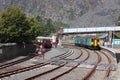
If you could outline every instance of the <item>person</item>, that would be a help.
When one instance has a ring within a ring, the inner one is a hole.
[[[54,34],[52,37],[52,47],[55,47],[53,48],[57,47],[56,44],[56,36]]]
[[[44,44],[38,44],[40,45],[36,48],[35,55],[38,56],[42,56],[44,60],[45,51],[43,45]]]
[[[56,42],[55,47],[57,48],[58,43],[59,41],[57,36],[56,38]]]
[[[43,44],[40,44],[40,49],[39,47],[40,55],[42,55],[44,61],[45,52],[44,49]]]
[[[36,56],[38,56],[39,48],[36,48],[35,55]]]

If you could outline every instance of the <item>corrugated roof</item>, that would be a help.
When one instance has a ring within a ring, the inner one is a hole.
[[[105,38],[109,35],[107,34],[102,34],[104,35],[100,35],[99,38]]]

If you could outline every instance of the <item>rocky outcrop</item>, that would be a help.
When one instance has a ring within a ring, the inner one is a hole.
[[[5,9],[10,5],[15,5],[20,7],[25,11],[27,15],[40,15],[46,18],[50,18],[55,21],[61,21],[70,25],[70,27],[81,27],[98,26],[113,26],[118,16],[120,16],[120,0],[0,0],[0,10],[4,10]]]

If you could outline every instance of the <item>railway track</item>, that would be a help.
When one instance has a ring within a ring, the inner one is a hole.
[[[108,61],[109,66],[107,68],[106,73],[104,79],[108,78],[110,74],[110,68],[111,60],[107,54],[105,52],[101,51],[101,53],[103,53],[106,57]]]
[[[0,64],[0,69],[6,68],[7,67],[12,66],[16,64],[18,64],[25,61],[30,59],[34,57],[35,56],[27,56],[27,57],[17,60],[11,62],[3,63]]]
[[[95,52],[97,55],[98,59],[96,63],[92,69],[81,79],[83,80],[88,80],[94,73],[96,69],[98,64],[99,64],[101,60],[101,56],[95,51]]]
[[[92,80],[97,80],[95,79],[101,80],[108,80],[109,79],[110,69],[111,60],[107,54],[103,51],[97,51],[97,52],[100,56],[101,54],[104,55],[104,59],[105,58],[104,60],[102,55],[101,58],[101,62],[102,62],[104,67],[103,68],[103,69],[99,71],[99,69],[97,70],[96,68],[93,74],[90,75],[92,76],[87,79]],[[96,77],[100,75],[101,75],[99,79]],[[99,66],[98,64],[97,66]],[[102,59],[103,59],[103,60],[102,61]],[[100,62],[99,63],[100,65]],[[106,67],[105,68],[105,66],[106,66]]]
[[[41,67],[46,65],[49,64],[54,61],[53,58],[50,60],[48,60],[44,62],[34,65],[22,68],[11,71],[3,73],[0,74],[0,78],[6,77],[11,75],[23,72],[33,69]],[[65,54],[54,57],[54,59],[56,58],[59,59],[57,58],[62,59],[68,57],[70,55],[72,55],[73,51],[72,49],[71,51],[69,51],[66,53]]]
[[[100,71],[95,71],[98,69],[96,69],[99,63],[101,62],[102,56],[99,55],[102,54],[103,54],[107,60],[108,63],[106,64],[108,65],[106,69],[107,70],[102,71],[102,75],[103,73],[104,75],[102,79],[102,80],[105,80],[109,78],[110,72],[111,59],[110,58],[105,52],[101,50],[102,51],[98,51],[101,53],[99,53],[96,51],[95,50],[96,55],[97,53],[98,59],[96,63],[93,68],[89,70],[85,76],[81,79],[79,80],[97,80],[95,79],[91,79],[91,75],[92,76],[98,72]],[[66,43],[65,46],[67,45]],[[101,80],[101,79],[97,79],[100,80]],[[69,44],[69,46],[70,46],[70,45]]]
[[[24,80],[32,80],[37,78],[43,75],[45,75],[49,73],[49,74],[56,70],[61,69],[63,67],[67,67],[65,65],[69,64],[70,62],[65,63],[67,64],[62,65],[50,70],[44,72],[31,77]],[[56,76],[55,76],[48,80],[55,80],[60,77],[68,73],[78,67],[81,63],[80,61],[79,63],[78,63],[74,66],[73,66],[65,71],[61,73]],[[80,52],[79,56],[78,56],[72,60],[74,60],[80,58],[83,54],[82,50],[80,48]],[[88,51],[87,50],[88,55],[87,56],[82,62],[86,61],[89,57],[89,55],[90,55]]]
[[[110,75],[110,68],[111,60],[107,54],[103,51],[102,50],[100,51],[95,51],[82,48],[77,47],[73,45],[69,45],[69,46],[73,46],[75,48],[79,49],[80,51],[79,55],[71,59],[67,58],[72,55],[73,55],[74,50],[71,50],[65,53],[58,56],[52,57],[51,59],[44,62],[40,63],[36,65],[31,66],[18,70],[12,72],[14,73],[8,73],[7,75],[3,73],[4,74],[0,74],[1,75],[3,76],[1,77],[0,78],[8,76],[22,72],[24,72],[32,69],[33,71],[33,69],[42,67],[48,65],[54,66],[54,68],[49,69],[45,71],[41,72],[38,71],[38,73],[34,75],[33,73],[31,76],[24,77],[24,80],[34,80],[32,79],[38,80],[42,79],[43,80],[68,80],[68,79],[64,79],[66,75],[68,75],[66,76],[70,75],[74,69],[74,71],[77,70],[77,72],[79,67],[79,72],[82,72],[78,74],[77,74],[79,78],[79,80],[106,80]],[[97,70],[97,68],[102,61],[103,57],[102,55],[101,57],[101,54],[105,56],[104,57],[106,61],[109,66],[107,66],[106,70],[102,71]],[[88,62],[86,65],[90,65],[88,63],[93,61],[90,61],[92,58],[95,62],[92,66],[92,67],[87,68],[83,67],[81,67],[79,66],[85,63]],[[101,72],[100,74],[102,74],[102,78],[101,79],[97,79],[97,76],[94,74],[99,74],[99,72]],[[94,55],[92,54],[96,55],[96,59],[93,59],[95,57],[89,57],[92,56]],[[92,78],[95,76],[96,76],[96,78]],[[64,45],[67,46],[67,44]],[[56,63],[59,62],[59,64]],[[32,67],[35,66],[37,67]],[[82,57],[83,56],[85,57]],[[70,65],[71,64],[73,65]],[[84,77],[81,77],[82,76]],[[69,77],[66,77],[67,78]]]
[[[71,68],[71,69],[68,70],[50,79],[51,80],[55,80],[64,75],[68,73],[79,66],[81,63],[81,62],[79,63]],[[84,62],[89,58],[90,54],[87,50],[85,51],[89,54],[87,56],[82,62]],[[76,58],[74,59],[78,59],[78,57],[81,58],[79,56]],[[85,50],[85,49],[84,48],[84,50]]]

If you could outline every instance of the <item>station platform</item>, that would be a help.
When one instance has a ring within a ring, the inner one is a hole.
[[[101,46],[101,47],[109,50],[116,54],[116,53],[120,54],[120,48],[112,48],[104,46]]]
[[[113,55],[115,55],[117,63],[117,69],[113,76],[115,79],[116,80],[120,80],[120,48],[110,48],[103,46],[101,46],[101,47],[111,51],[112,53],[113,51]]]
[[[113,55],[116,59],[118,64],[120,61],[120,48],[112,48],[108,47],[110,48],[104,46],[100,46],[103,48],[108,50],[112,52],[112,57]]]

